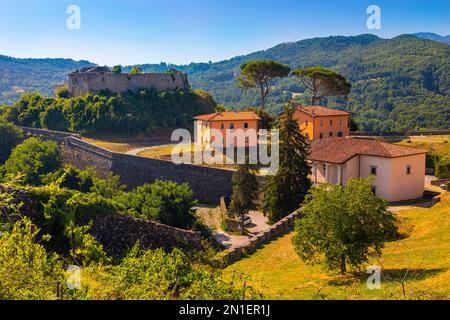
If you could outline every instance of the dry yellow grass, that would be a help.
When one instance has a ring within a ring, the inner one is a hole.
[[[450,135],[439,135],[435,136],[412,136],[406,139],[398,141],[393,141],[397,144],[418,148],[424,149],[438,153],[445,154],[450,156]]]
[[[340,299],[376,299],[427,298],[450,298],[450,194],[443,196],[443,202],[427,209],[417,208],[403,211],[398,213],[402,226],[402,230],[409,230],[409,236],[404,239],[388,243],[383,251],[382,259],[371,261],[368,265],[381,265],[384,271],[380,290],[369,290],[366,285],[367,274],[361,273],[359,279],[349,275],[345,276],[335,273],[325,271],[319,266],[313,266],[307,265],[298,258],[291,243],[292,233],[274,241],[250,256],[228,267],[224,272],[226,277],[231,278],[235,271],[242,272],[250,277],[249,284],[261,290],[268,299],[311,299],[315,298]],[[409,269],[405,282],[406,296],[403,295],[400,281],[405,275]]]
[[[100,147],[111,151],[120,153],[124,153],[129,151],[140,147],[140,145],[136,144],[129,143],[123,142],[116,142],[112,141],[102,140],[91,138],[83,138],[84,141],[91,143]]]

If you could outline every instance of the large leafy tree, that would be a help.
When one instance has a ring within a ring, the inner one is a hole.
[[[351,85],[342,75],[332,70],[318,66],[306,68],[300,68],[293,71],[293,74],[298,77],[305,88],[309,89],[312,93],[311,103],[314,105],[320,102],[323,97],[330,96],[346,96],[350,93]]]
[[[52,141],[43,141],[37,138],[29,138],[26,141],[14,148],[9,158],[5,163],[5,169],[7,173],[14,174],[23,173],[23,183],[27,184],[38,185],[42,183],[43,176],[59,168],[60,166],[60,155],[58,147],[56,143]]]
[[[305,217],[296,221],[293,243],[297,252],[302,260],[313,264],[323,262],[329,270],[339,269],[343,275],[347,270],[348,265],[356,268],[367,262],[369,257],[380,256],[384,243],[396,233],[395,218],[393,214],[387,210],[385,202],[374,195],[371,188],[372,178],[366,179],[350,179],[345,186],[337,185],[326,185],[311,189],[301,210]]]
[[[270,92],[271,88],[271,80],[282,77],[286,77],[290,74],[290,69],[287,65],[271,60],[255,60],[244,63],[240,66],[242,74],[238,79],[241,86],[245,88],[257,88],[260,90],[261,100],[261,105],[263,109],[265,106],[266,98]]]
[[[279,168],[277,172],[274,176],[269,177],[263,191],[263,201],[262,210],[268,217],[271,223],[275,222],[287,215],[298,209],[300,205],[311,186],[311,182],[309,178],[311,171],[307,158],[309,150],[309,144],[306,137],[299,132],[297,123],[293,118],[294,106],[287,106],[284,115],[280,120],[279,128],[280,132],[279,163]]]
[[[13,148],[20,142],[23,137],[23,134],[21,130],[12,124],[1,118],[0,119],[0,163],[6,160],[9,156]]]
[[[232,194],[230,206],[230,212],[241,218],[242,226],[242,232],[244,229],[244,215],[248,213],[251,210],[255,208],[254,200],[256,199],[258,190],[258,182],[255,175],[251,172],[249,164],[245,163],[245,164],[239,166],[238,170],[233,174],[232,181],[233,188],[232,189]]]

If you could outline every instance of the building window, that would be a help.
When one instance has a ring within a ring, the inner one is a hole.
[[[321,119],[320,123],[320,127],[323,127],[323,121]]]
[[[230,129],[234,129],[234,123],[230,123]]]
[[[338,131],[337,133],[337,137],[343,137],[343,132],[342,131]]]
[[[408,165],[406,168],[406,175],[410,175],[411,173],[411,165]]]
[[[225,127],[224,123],[221,123],[221,129],[223,130]]]
[[[326,170],[327,168],[326,164],[323,164],[323,170],[324,174],[326,174]]]
[[[320,133],[320,139],[324,138],[323,137],[323,133]]]
[[[334,125],[333,124],[333,120],[330,120],[330,126]]]
[[[376,177],[377,173],[377,167],[375,166],[371,166],[370,169],[371,175],[375,175]]]
[[[332,137],[333,136],[333,132],[330,131],[329,133],[329,137]]]
[[[244,123],[244,128],[246,129],[250,128],[249,127],[248,123]]]
[[[339,120],[339,125],[342,125],[342,119]]]
[[[245,143],[248,144],[249,144],[249,137],[245,137]]]

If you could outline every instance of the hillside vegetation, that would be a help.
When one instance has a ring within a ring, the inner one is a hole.
[[[450,121],[450,70],[449,65],[450,45],[417,37],[412,35],[405,35],[390,39],[381,39],[373,35],[346,36],[340,36],[310,39],[294,42],[281,44],[269,49],[215,63],[192,63],[188,65],[176,65],[163,63],[140,65],[143,72],[167,72],[175,69],[189,74],[190,83],[194,89],[203,89],[210,93],[218,103],[237,109],[260,105],[258,91],[239,88],[237,78],[240,73],[240,65],[247,61],[257,59],[271,59],[287,64],[292,68],[320,65],[338,71],[352,83],[352,92],[346,99],[336,98],[323,99],[322,104],[352,111],[361,131],[387,131],[448,129]],[[0,103],[10,103],[18,99],[19,95],[26,91],[38,91],[45,95],[52,94],[52,85],[63,82],[68,72],[90,64],[84,61],[76,62],[71,60],[55,59],[17,59],[0,56]],[[282,110],[283,103],[293,98],[303,103],[310,103],[309,95],[294,76],[273,82],[272,92],[268,97],[267,106],[268,110],[275,114]],[[130,72],[134,66],[122,67],[123,72]]]
[[[45,96],[53,95],[53,86],[62,83],[67,77],[68,73],[77,69],[94,65],[93,63],[86,61],[76,61],[69,59],[19,59],[0,55],[0,104],[11,104],[19,99],[22,94],[26,92],[39,92]]]
[[[115,94],[108,92],[104,92],[98,95],[91,94],[84,96],[69,98],[46,98],[36,93],[26,94],[17,102],[13,105],[0,109],[0,115],[17,125],[45,129],[83,133],[103,133],[108,132],[125,135],[133,133],[152,133],[159,130],[175,128],[190,128],[193,116],[204,113],[209,113],[214,111],[216,104],[210,95],[200,90],[195,91],[189,90],[163,91],[159,92],[153,89],[143,89],[136,93],[130,91],[120,94]]]
[[[225,274],[229,277],[241,272],[249,276],[248,284],[262,290],[267,297],[273,299],[412,299],[423,298],[446,299],[450,298],[450,248],[448,244],[450,240],[450,195],[446,194],[440,203],[431,208],[416,208],[399,212],[398,215],[401,221],[400,230],[405,238],[397,241],[389,242],[384,249],[380,261],[371,261],[369,265],[377,265],[383,268],[380,290],[369,290],[366,285],[366,281],[369,275],[363,271],[356,274],[356,278],[351,275],[344,276],[334,273],[327,273],[319,266],[310,266],[302,262],[295,252],[291,241],[293,233],[289,234],[270,243],[252,255],[230,266],[225,270]],[[401,282],[404,278],[405,295],[404,296]]]
[[[322,104],[351,111],[362,131],[392,131],[414,129],[448,129],[450,121],[450,70],[449,66],[450,46],[446,44],[418,38],[414,36],[405,35],[390,39],[381,39],[373,35],[359,35],[361,36],[317,38],[281,44],[270,49],[216,63],[191,64],[186,66],[177,66],[162,64],[141,66],[144,71],[162,71],[173,67],[189,74],[192,87],[204,89],[213,95],[217,102],[235,108],[241,108],[260,105],[257,90],[245,91],[238,87],[237,77],[240,71],[239,66],[246,61],[257,59],[271,59],[288,64],[291,68],[306,67],[318,65],[336,70],[348,79],[352,84],[352,91],[347,99],[331,98],[327,101],[323,99]],[[300,102],[309,103],[309,93],[305,92],[296,78],[290,77],[275,82],[272,93],[268,100],[268,110],[275,114],[282,110],[283,103],[294,97]]]

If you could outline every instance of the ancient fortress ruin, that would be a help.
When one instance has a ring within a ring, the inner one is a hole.
[[[182,73],[150,73],[136,74],[114,73],[107,67],[87,67],[68,74],[68,79],[65,84],[69,91],[71,96],[78,96],[90,93],[98,93],[105,89],[115,93],[121,93],[130,90],[134,92],[143,88],[153,88],[159,91],[182,89],[187,89],[190,87],[187,75]]]

